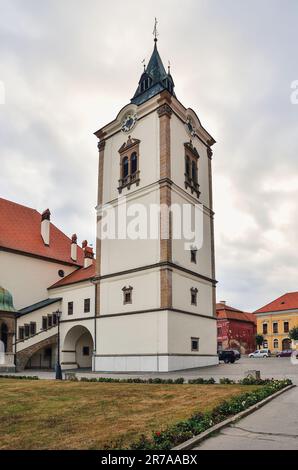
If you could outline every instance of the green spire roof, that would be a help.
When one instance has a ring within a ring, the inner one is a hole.
[[[16,311],[13,304],[13,298],[10,292],[2,287],[0,285],[0,311],[15,312],[17,312]]]
[[[138,87],[131,101],[133,103],[138,105],[145,102],[152,97],[160,93],[164,90],[168,90],[171,94],[175,96],[174,89],[174,83],[170,72],[167,73],[165,69],[157,49],[157,39],[155,39],[154,49],[150,59],[147,67],[142,74],[138,84]]]

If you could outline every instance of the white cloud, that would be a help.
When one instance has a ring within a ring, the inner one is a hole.
[[[296,0],[267,0],[250,2],[190,0],[182,3],[178,0],[154,1],[146,5],[136,0],[128,2],[114,2],[70,0],[1,0],[0,35],[0,50],[2,61],[0,81],[5,84],[6,104],[0,106],[1,195],[41,210],[49,206],[55,223],[69,234],[76,231],[81,239],[88,238],[94,242],[97,159],[96,140],[92,132],[113,119],[134,93],[142,68],[141,62],[144,57],[148,60],[152,50],[152,33],[154,16],[159,20],[159,49],[165,64],[170,58],[178,99],[196,110],[203,124],[217,140],[213,160],[218,296],[237,306],[247,309],[256,308],[285,291],[296,289],[298,255],[295,249],[297,245],[297,120],[298,106],[290,105],[291,82],[298,78],[295,64],[297,37],[296,21],[298,8]]]

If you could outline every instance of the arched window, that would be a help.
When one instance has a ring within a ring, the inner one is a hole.
[[[124,178],[128,176],[129,170],[129,164],[128,157],[124,157],[122,161],[122,177]]]
[[[273,345],[274,349],[278,349],[279,345],[278,339],[274,339]]]
[[[4,350],[7,351],[7,347],[8,333],[8,328],[6,324],[4,323],[2,323],[0,333],[0,338],[3,343],[4,343]]]
[[[137,171],[138,167],[137,156],[136,152],[133,152],[131,156],[131,174],[133,174]]]
[[[190,177],[190,162],[189,157],[186,157],[185,160],[185,172],[188,177]]]
[[[195,161],[192,161],[192,178],[194,182],[197,182],[197,169]]]

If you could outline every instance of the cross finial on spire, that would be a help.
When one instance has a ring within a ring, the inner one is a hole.
[[[156,16],[155,19],[153,34],[154,36],[154,41],[157,42],[158,31],[157,30],[157,24],[158,22]]]

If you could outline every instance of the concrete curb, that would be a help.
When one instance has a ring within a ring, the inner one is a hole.
[[[223,428],[231,424],[252,413],[265,405],[269,402],[283,393],[297,386],[293,384],[282,389],[243,411],[215,425],[198,435],[171,449],[174,450],[183,450],[192,449],[193,447],[209,437],[212,434],[219,431]]]

